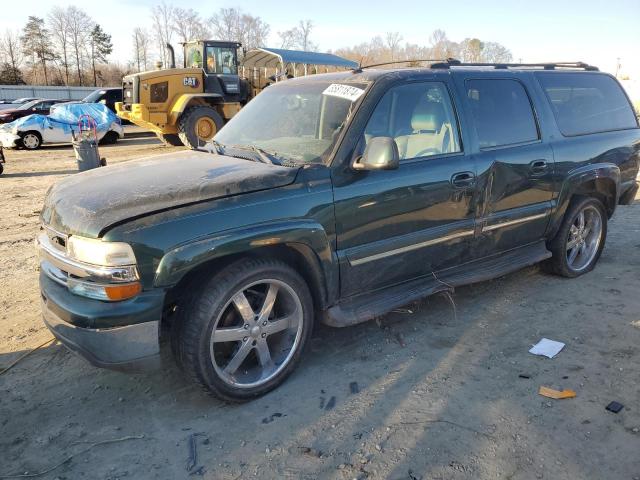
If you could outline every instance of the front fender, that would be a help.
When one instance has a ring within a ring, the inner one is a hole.
[[[219,99],[223,97],[219,94],[207,93],[195,93],[193,94],[183,94],[179,96],[179,97],[172,106],[169,116],[170,120],[169,124],[176,124],[180,116],[184,111],[191,101],[197,98],[202,98]]]
[[[550,231],[549,238],[553,237],[559,228],[565,213],[573,196],[577,193],[579,194],[583,186],[589,182],[602,179],[611,182],[615,189],[613,206],[617,205],[620,194],[620,182],[621,176],[619,166],[609,163],[595,163],[593,164],[585,165],[570,171],[562,183],[555,210],[550,223]]]
[[[337,263],[333,256],[328,235],[320,224],[311,220],[295,220],[284,222],[263,224],[237,230],[228,231],[182,245],[166,253],[161,260],[156,270],[154,285],[158,287],[170,287],[177,284],[189,271],[210,261],[230,255],[245,253],[264,247],[287,246],[302,252],[311,252],[318,264],[322,277],[323,287],[330,297],[333,295],[331,286],[338,286],[338,273]]]

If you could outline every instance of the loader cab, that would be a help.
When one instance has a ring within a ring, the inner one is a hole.
[[[204,72],[204,89],[205,93],[219,94],[226,98],[230,96],[234,97],[240,95],[240,80],[238,74],[238,50],[242,44],[235,42],[213,41],[190,41],[183,44],[184,52],[184,68],[202,68]]]

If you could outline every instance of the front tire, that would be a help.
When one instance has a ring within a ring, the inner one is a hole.
[[[24,133],[20,134],[20,143],[22,147],[28,150],[36,150],[41,147],[42,141],[42,137],[38,132],[34,131],[29,131]]]
[[[179,122],[179,135],[180,139],[184,145],[191,149],[196,149],[211,140],[215,135],[223,126],[224,122],[221,116],[214,108],[207,106],[195,106],[187,109],[181,116]]]
[[[593,270],[601,254],[605,244],[607,232],[607,216],[604,206],[598,199],[587,197],[577,197],[570,205],[565,214],[562,225],[554,238],[548,246],[554,256],[546,262],[548,270],[558,275],[570,278],[574,278]]]
[[[179,307],[179,313],[173,333],[175,337],[172,342],[178,363],[192,379],[210,393],[225,401],[246,401],[265,394],[280,385],[296,367],[312,332],[314,317],[313,302],[307,285],[300,275],[285,263],[277,260],[247,259],[232,264],[208,281]]]

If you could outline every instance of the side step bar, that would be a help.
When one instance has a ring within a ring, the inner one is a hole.
[[[322,321],[329,326],[338,327],[344,327],[357,324],[385,314],[394,309],[441,291],[449,290],[453,287],[484,281],[505,275],[537,263],[551,257],[552,253],[547,250],[545,242],[541,241],[506,252],[502,252],[483,259],[438,272],[434,275],[426,276],[381,290],[348,298],[341,301],[327,310]]]

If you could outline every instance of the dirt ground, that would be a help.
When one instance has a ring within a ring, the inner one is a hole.
[[[574,281],[550,276],[533,267],[496,280],[458,289],[453,297],[455,309],[447,298],[438,296],[394,312],[377,321],[339,330],[319,326],[300,367],[278,390],[246,405],[227,405],[209,397],[183,379],[167,354],[165,370],[145,375],[130,375],[97,369],[56,343],[43,347],[0,376],[0,477],[37,474],[69,461],[36,478],[67,479],[293,478],[370,479],[640,479],[640,204],[619,208],[611,224],[606,248],[595,271]],[[50,147],[34,153],[10,151],[0,183],[0,370],[50,337],[40,318],[36,257],[33,242],[38,226],[38,215],[47,187],[77,168],[70,147]],[[101,149],[111,164],[166,150],[154,138],[135,138]],[[543,336],[568,344],[554,360],[533,356],[527,350]],[[540,385],[576,390],[577,398],[553,401],[536,394]],[[613,399],[626,407],[616,415],[604,409]],[[198,458],[189,461],[194,446]]]

